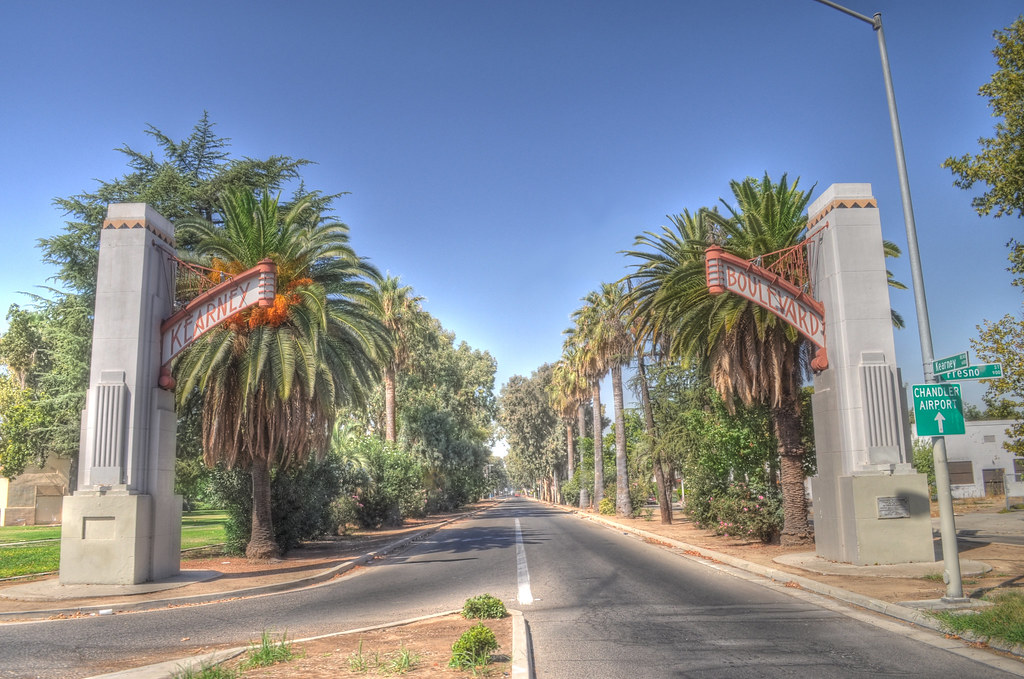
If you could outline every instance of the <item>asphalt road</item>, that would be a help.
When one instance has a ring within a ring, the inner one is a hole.
[[[1015,676],[922,642],[922,638],[945,642],[937,636],[880,618],[881,627],[867,623],[866,612],[850,618],[845,607],[809,593],[765,587],[763,580],[750,580],[686,559],[632,537],[536,504],[523,507],[519,516],[526,549],[533,605],[522,607],[531,630],[538,679],[717,677],[733,679],[748,677],[1002,677]],[[1024,667],[1012,660],[1006,664],[1021,673]],[[967,654],[988,659],[972,648]]]
[[[581,520],[565,512],[523,500],[510,500],[495,509],[442,530],[398,554],[377,562],[350,576],[310,589],[224,603],[151,612],[36,623],[0,625],[0,677],[82,677],[190,655],[198,649],[244,645],[267,631],[296,638],[344,630],[458,608],[467,597],[488,592],[523,610],[532,632],[538,679],[669,677],[1012,677],[971,657],[991,658],[991,654],[946,641],[958,654],[936,647],[941,637],[881,618],[867,625],[868,615],[801,591],[782,590],[699,564],[642,541]],[[523,543],[517,549],[517,518]]]
[[[460,608],[467,597],[487,592],[511,603],[515,598],[514,524],[508,513],[499,509],[441,530],[404,551],[358,570],[355,574],[309,589],[209,605],[148,612],[35,623],[0,625],[0,677],[83,677],[191,655],[199,648],[234,647],[259,639],[263,631],[299,638],[356,628]]]

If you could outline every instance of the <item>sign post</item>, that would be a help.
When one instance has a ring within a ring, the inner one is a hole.
[[[960,385],[956,383],[936,384],[913,385],[912,390],[915,413],[917,436],[941,436],[957,434],[965,434],[965,428],[961,390]]]

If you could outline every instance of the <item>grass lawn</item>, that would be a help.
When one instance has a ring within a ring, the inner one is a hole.
[[[959,633],[969,630],[980,635],[1002,639],[1017,644],[1024,644],[1024,593],[1013,591],[996,594],[989,599],[994,605],[988,608],[969,613],[941,612],[935,614],[952,632]]]
[[[0,578],[5,578],[36,573],[43,573],[57,570],[59,566],[60,546],[59,541],[22,546],[6,547],[0,549]]]
[[[227,518],[227,512],[204,510],[184,513],[182,521],[182,530],[181,549],[186,549],[224,543],[226,539],[225,532],[225,525]]]
[[[59,568],[60,538],[61,526],[0,527],[0,578],[54,571]],[[224,543],[225,539],[225,525],[227,514],[221,511],[196,511],[183,514],[181,549]],[[2,546],[7,543],[47,539],[53,541],[20,546]]]
[[[0,527],[0,544],[14,542],[50,539],[59,539],[61,534],[61,527],[59,526],[14,526]]]

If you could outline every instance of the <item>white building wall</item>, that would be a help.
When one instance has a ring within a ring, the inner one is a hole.
[[[990,420],[986,421],[966,421],[965,426],[965,435],[946,436],[947,459],[951,463],[966,461],[972,462],[973,484],[952,484],[951,489],[954,498],[970,498],[986,496],[983,474],[985,469],[999,469],[1010,475],[1014,474],[1014,462],[1015,456],[1002,446],[1007,439],[1006,430],[1016,422],[1012,420]]]

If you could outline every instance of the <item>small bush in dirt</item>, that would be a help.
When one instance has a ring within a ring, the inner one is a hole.
[[[448,666],[453,668],[468,669],[488,664],[492,652],[498,649],[498,644],[493,631],[480,622],[465,632],[452,646],[452,655]]]
[[[599,513],[603,515],[613,515],[616,513],[615,498],[614,496],[606,496],[599,502]]]
[[[465,618],[470,619],[474,618],[479,619],[499,619],[507,616],[507,610],[503,602],[499,599],[489,594],[483,594],[466,600],[461,614]]]
[[[238,673],[231,669],[218,664],[212,665],[204,665],[197,669],[190,667],[181,669],[171,675],[171,679],[236,679]]]

